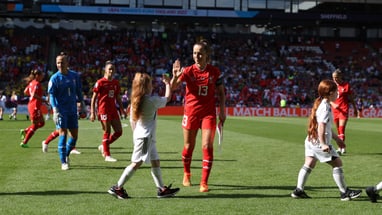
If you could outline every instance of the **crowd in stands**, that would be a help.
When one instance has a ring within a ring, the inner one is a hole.
[[[320,80],[330,77],[335,68],[340,68],[345,74],[345,79],[351,83],[357,98],[362,98],[365,107],[382,107],[382,43],[375,42],[343,41],[332,39],[320,39],[297,37],[278,38],[274,36],[267,36],[252,34],[203,34],[179,31],[162,33],[158,32],[134,31],[54,31],[47,33],[36,30],[6,29],[1,29],[0,44],[0,90],[9,93],[14,90],[19,93],[21,97],[25,84],[23,80],[34,66],[43,69],[48,75],[45,85],[50,75],[56,72],[55,57],[58,52],[65,51],[69,56],[70,68],[82,74],[84,94],[90,97],[93,84],[101,77],[104,64],[107,60],[114,60],[117,70],[117,77],[121,83],[122,91],[129,90],[134,73],[138,71],[150,73],[154,79],[154,89],[159,89],[153,93],[164,94],[164,88],[160,80],[161,74],[165,72],[171,73],[171,67],[174,60],[179,58],[184,66],[192,64],[192,46],[194,42],[202,37],[211,41],[212,53],[211,63],[219,67],[224,74],[228,107],[279,107],[281,99],[287,100],[287,107],[309,107],[316,96],[316,87]],[[171,105],[181,105],[185,89],[181,88],[174,93]]]

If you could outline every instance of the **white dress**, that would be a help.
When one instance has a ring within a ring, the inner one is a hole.
[[[326,143],[325,144],[329,145],[330,149],[329,153],[327,152],[322,151],[320,144],[318,139],[309,141],[308,137],[306,137],[305,142],[305,156],[314,157],[320,161],[321,162],[327,162],[332,160],[332,157],[339,157],[335,149],[331,144],[332,134],[333,114],[332,116],[331,107],[329,102],[327,99],[323,99],[318,108],[316,112],[317,123],[324,123],[326,124],[325,129],[325,139]]]
[[[167,103],[167,98],[163,97],[145,95],[143,102],[142,114],[136,122],[132,121],[132,119],[130,116],[130,121],[133,132],[133,137],[134,147],[132,156],[131,161],[136,163],[142,161],[148,163],[152,160],[159,160],[159,156],[157,152],[156,145],[156,124],[157,110],[162,107],[165,107]]]

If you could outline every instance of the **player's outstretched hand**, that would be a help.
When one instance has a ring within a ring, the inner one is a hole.
[[[183,72],[183,68],[181,68],[180,61],[178,58],[173,64],[173,70],[172,68],[173,77],[178,78],[180,77]]]
[[[165,72],[162,76],[162,79],[163,83],[168,84],[170,84],[170,80],[171,80],[168,74],[166,73]]]

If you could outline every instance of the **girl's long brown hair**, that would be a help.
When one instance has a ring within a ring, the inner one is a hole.
[[[314,103],[309,117],[308,126],[308,134],[309,140],[314,140],[318,138],[318,134],[317,130],[318,126],[316,115],[316,112],[320,104],[324,98],[328,99],[330,95],[334,93],[337,89],[337,87],[336,83],[332,80],[327,79],[320,82],[318,88],[318,98],[316,98]]]
[[[24,78],[24,79],[26,83],[30,83],[32,80],[36,79],[37,76],[42,74],[42,71],[38,69],[32,69],[28,77]]]
[[[147,73],[143,73],[137,72],[134,77],[132,85],[131,102],[132,115],[132,119],[133,121],[137,121],[142,113],[142,109],[143,97],[148,94],[150,94],[151,78]]]

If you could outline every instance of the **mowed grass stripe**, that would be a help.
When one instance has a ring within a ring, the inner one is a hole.
[[[0,183],[0,195],[1,201],[0,214],[194,214],[198,213],[209,214],[344,214],[376,214],[380,212],[380,204],[370,204],[364,192],[359,199],[349,202],[340,202],[339,192],[333,180],[330,166],[319,163],[312,173],[306,186],[307,193],[314,198],[309,200],[294,200],[289,195],[296,185],[297,175],[304,161],[304,141],[306,133],[307,118],[237,117],[228,117],[224,129],[224,144],[221,153],[217,149],[217,144],[215,140],[215,158],[210,178],[210,193],[198,193],[202,159],[199,132],[192,165],[192,181],[195,186],[189,187],[182,187],[183,167],[181,161],[181,152],[183,148],[183,137],[181,125],[182,116],[158,116],[157,144],[161,159],[163,178],[166,184],[172,183],[181,190],[176,198],[157,200],[155,186],[151,177],[149,165],[143,165],[126,185],[127,191],[133,198],[121,202],[107,194],[107,189],[117,181],[124,168],[129,164],[132,148],[132,135],[130,126],[124,127],[124,135],[111,146],[112,155],[119,160],[115,163],[104,162],[97,148],[102,138],[100,123],[81,119],[78,149],[84,153],[80,155],[72,155],[72,169],[68,171],[61,171],[57,152],[57,139],[51,143],[48,155],[41,152],[41,142],[54,128],[52,121],[47,121],[44,128],[37,131],[31,142],[31,149],[23,149],[19,147],[19,129],[29,125],[30,121],[0,121],[0,142],[2,146],[0,153]],[[381,127],[381,119],[360,119],[350,118],[348,126],[347,135],[348,153],[341,157],[344,163],[345,179],[349,187],[362,189],[381,180],[380,174],[382,150],[379,131]],[[128,124],[127,120],[122,122]]]

